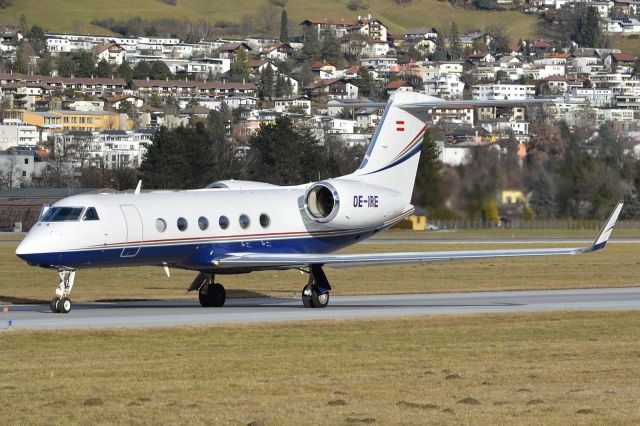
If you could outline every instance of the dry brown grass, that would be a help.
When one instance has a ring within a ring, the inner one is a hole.
[[[577,288],[618,287],[638,285],[637,271],[640,264],[640,244],[609,244],[605,250],[589,255],[564,257],[499,259],[448,263],[340,269],[325,269],[337,295],[448,292]],[[186,289],[195,276],[195,272],[172,270],[172,278],[167,278],[161,268],[141,267],[89,270],[79,270],[72,296],[74,301],[180,299],[197,297],[193,293],[187,294]],[[0,303],[45,303],[53,294],[58,279],[55,271],[30,267],[14,255],[15,244],[1,243],[0,248],[0,269],[3,275],[0,285]],[[224,284],[230,297],[256,296],[289,297],[304,286],[307,276],[295,271],[269,271],[232,276],[218,276],[217,280]],[[517,244],[436,244],[368,244],[353,247],[344,252],[367,252],[518,248],[525,247]]]
[[[4,424],[99,423],[154,424],[247,424],[258,420],[268,424],[354,424],[372,422],[379,424],[639,424],[640,389],[637,372],[640,355],[640,312],[552,313],[424,317],[401,319],[312,322],[262,325],[239,325],[116,331],[24,332],[0,333],[0,404]]]

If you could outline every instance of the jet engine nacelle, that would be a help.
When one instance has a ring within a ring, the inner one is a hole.
[[[401,201],[401,194],[393,190],[376,186],[364,184],[360,182],[345,180],[333,179],[314,183],[307,190],[304,197],[304,209],[309,218],[316,223],[324,224],[337,229],[348,229],[382,225],[387,221],[395,218],[402,213],[406,208]]]

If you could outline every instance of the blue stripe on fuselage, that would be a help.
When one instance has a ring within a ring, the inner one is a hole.
[[[164,261],[168,264],[188,269],[201,270],[213,270],[212,260],[228,253],[240,253],[244,252],[259,253],[328,253],[346,247],[372,235],[377,231],[371,230],[363,233],[326,237],[303,237],[292,239],[214,243],[199,243],[175,245],[142,246],[135,257],[121,257],[123,248],[97,249],[44,253],[22,254],[18,256],[33,266],[49,267],[90,268],[128,266],[161,265]]]

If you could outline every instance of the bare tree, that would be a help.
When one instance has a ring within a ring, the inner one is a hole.
[[[90,133],[86,134],[82,133],[83,134],[74,135],[69,143],[66,144],[66,157],[82,169],[90,165],[90,159],[91,145],[93,142],[93,137]]]
[[[23,181],[20,170],[18,166],[18,161],[16,155],[11,153],[1,157],[5,160],[0,167],[0,186],[3,188],[8,189],[20,186],[19,184]]]

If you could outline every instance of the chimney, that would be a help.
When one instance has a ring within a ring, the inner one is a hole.
[[[147,76],[146,79],[147,82],[149,82],[149,76]]]

